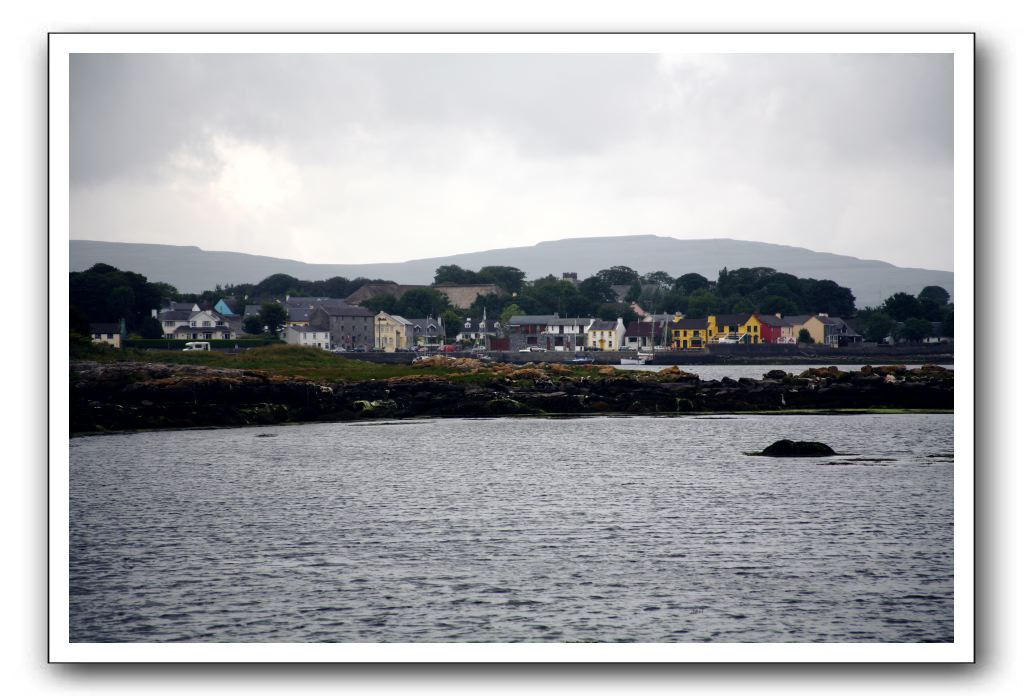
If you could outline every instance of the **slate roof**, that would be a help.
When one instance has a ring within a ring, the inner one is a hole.
[[[785,318],[777,316],[773,314],[757,314],[756,316],[762,324],[774,327],[780,327],[788,325]]]
[[[288,306],[287,309],[288,317],[288,321],[308,321],[312,310],[310,307]]]
[[[443,324],[439,319],[433,318],[413,318],[408,320],[413,326],[416,329],[423,335],[431,335],[430,331],[438,333],[443,331]]]
[[[158,313],[158,320],[163,321],[188,321],[193,312],[184,310],[164,310]]]
[[[789,316],[784,316],[782,319],[784,323],[783,326],[790,326],[801,325],[814,316],[815,315],[791,315]]]
[[[521,315],[511,316],[508,321],[509,326],[534,325],[547,325],[558,320],[558,315]]]
[[[741,314],[726,314],[714,315],[718,326],[729,325],[737,325],[744,324],[752,315],[752,313],[743,313]]]
[[[695,318],[685,318],[669,323],[669,330],[678,330],[707,329],[707,321],[706,317],[699,317]]]
[[[617,326],[617,322],[608,320],[595,320],[588,330],[591,331],[605,331],[614,330]]]
[[[652,336],[656,337],[663,334],[665,324],[663,321],[655,322],[647,322],[635,321],[627,323],[625,336],[630,337],[648,337]]]
[[[308,307],[323,301],[329,300],[334,298],[322,297],[315,297],[294,296],[286,298],[286,304],[290,306],[304,306]]]
[[[376,312],[360,306],[349,304],[341,300],[332,300],[334,299],[317,303],[316,308],[322,310],[331,316],[375,316]]]
[[[261,310],[261,305],[245,305],[243,316],[254,316],[259,314]]]
[[[545,323],[549,325],[558,326],[568,326],[577,325],[586,326],[593,321],[593,318],[578,317],[572,318],[567,317],[563,318],[558,317]]]

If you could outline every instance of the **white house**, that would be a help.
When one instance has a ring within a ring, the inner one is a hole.
[[[587,345],[588,349],[616,351],[621,348],[626,330],[623,320],[620,316],[616,321],[595,320],[587,329]]]
[[[284,329],[283,336],[285,342],[292,345],[296,345],[319,348],[326,350],[330,349],[330,334],[329,330],[320,328],[311,328],[307,326],[297,325],[289,325]]]

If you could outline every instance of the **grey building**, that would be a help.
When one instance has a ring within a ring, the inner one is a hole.
[[[360,346],[370,348],[374,346],[374,312],[363,307],[350,305],[340,300],[326,300],[318,303],[309,315],[309,327],[329,330],[332,347],[350,349]]]

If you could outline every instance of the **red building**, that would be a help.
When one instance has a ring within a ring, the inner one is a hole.
[[[755,314],[761,325],[761,341],[765,343],[778,343],[782,334],[782,327],[787,324],[780,314]]]

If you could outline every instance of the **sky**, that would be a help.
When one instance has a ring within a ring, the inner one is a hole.
[[[76,239],[190,245],[322,263],[362,263],[400,261],[579,237],[653,234],[684,239],[732,238],[783,244],[924,268],[953,270],[953,74],[950,54],[659,55],[655,54],[263,54],[75,54],[70,65],[70,237]]]

